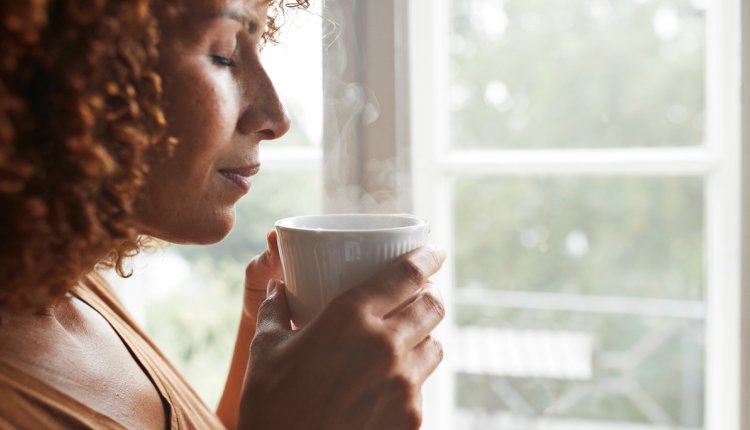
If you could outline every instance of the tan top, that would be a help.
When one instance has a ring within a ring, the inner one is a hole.
[[[218,418],[205,404],[153,342],[133,320],[106,281],[98,273],[92,273],[70,292],[97,311],[112,327],[153,382],[167,408],[168,420],[171,429],[224,429]],[[124,429],[122,425],[42,381],[0,360],[0,428],[37,429],[68,429],[73,428]]]

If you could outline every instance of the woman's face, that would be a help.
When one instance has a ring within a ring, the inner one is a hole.
[[[270,80],[261,64],[258,51],[267,16],[267,0],[186,0],[186,10],[176,18],[161,21],[160,66],[164,90],[164,108],[170,134],[179,140],[172,157],[153,162],[135,214],[141,233],[178,243],[212,243],[226,237],[235,221],[234,204],[250,189],[250,179],[259,169],[259,145],[261,141],[278,138],[289,129],[289,120]]]

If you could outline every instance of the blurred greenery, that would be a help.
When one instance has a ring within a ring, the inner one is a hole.
[[[563,178],[460,178],[455,181],[455,251],[457,288],[475,287],[495,289],[536,291],[696,300],[703,299],[703,184],[700,178],[567,177]]]
[[[456,0],[451,2],[449,106],[451,111],[451,146],[462,149],[616,148],[702,145],[704,141],[705,89],[705,8],[699,0]],[[602,176],[490,177],[456,175],[453,179],[454,261],[455,289],[466,289],[700,301],[704,299],[704,185],[702,177],[630,177]],[[516,330],[571,331],[590,334],[595,343],[593,379],[586,381],[520,378],[497,375],[457,374],[455,403],[470,417],[455,428],[517,429],[490,418],[499,412],[532,419],[540,416],[603,422],[626,422],[695,428],[703,427],[704,321],[557,311],[499,308],[488,303],[482,306],[459,305],[454,309],[457,326],[482,326]],[[650,339],[658,344],[643,357],[636,357]],[[570,395],[577,400],[562,408],[555,403]]]
[[[217,404],[222,391],[229,366],[241,309],[241,299],[244,270],[244,265],[233,260],[212,262],[207,259],[191,264],[192,276],[198,276],[204,281],[193,287],[181,285],[179,290],[162,296],[155,297],[147,301],[146,312],[146,329],[159,346],[207,403],[213,407]]]
[[[452,2],[451,66],[452,143],[461,148],[484,147],[535,148],[545,147],[576,148],[674,146],[703,144],[704,113],[705,35],[704,11],[696,7],[696,0],[572,0],[560,1],[538,0],[458,0]]]

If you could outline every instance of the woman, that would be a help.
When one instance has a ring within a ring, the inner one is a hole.
[[[274,234],[268,236],[269,249],[248,264],[240,327],[225,390],[215,414],[208,409],[128,315],[95,268],[109,264],[121,271],[123,260],[143,247],[142,236],[180,243],[212,244],[225,236],[234,224],[234,205],[249,189],[249,178],[258,172],[259,142],[280,137],[290,128],[288,118],[259,59],[259,47],[276,32],[273,16],[284,4],[266,0],[30,0],[0,3],[0,428],[115,428],[408,429],[420,427],[420,386],[441,360],[441,347],[429,334],[443,317],[443,308],[427,278],[439,269],[445,254],[429,246],[412,252],[383,272],[335,300],[318,319],[297,333],[291,330]]]

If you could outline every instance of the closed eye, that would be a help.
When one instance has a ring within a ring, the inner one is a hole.
[[[224,67],[234,67],[237,65],[236,64],[232,59],[225,57],[217,55],[210,55],[210,57],[214,63],[215,64]]]

